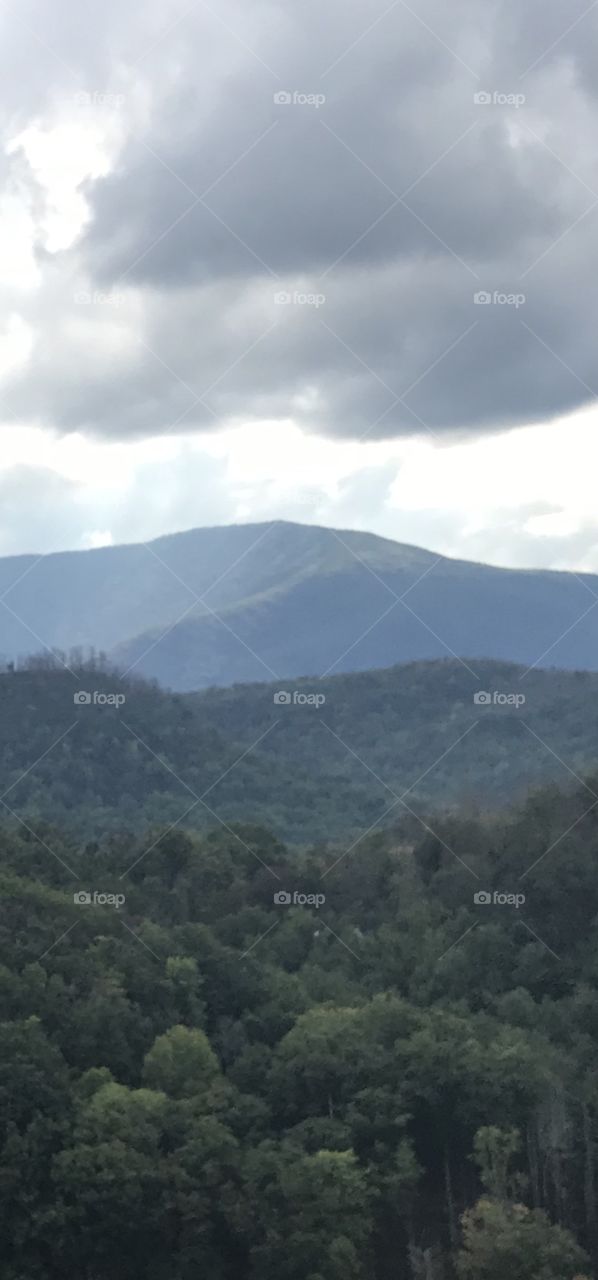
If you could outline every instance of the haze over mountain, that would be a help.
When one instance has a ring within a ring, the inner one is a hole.
[[[47,555],[0,558],[0,652],[7,660],[45,648],[67,650],[86,645],[108,652],[118,666],[183,691],[218,685],[373,669],[407,661],[455,656],[468,660],[488,658],[535,666],[598,670],[598,575],[503,569],[448,558],[372,535],[276,521],[192,530],[163,537],[152,542]]]

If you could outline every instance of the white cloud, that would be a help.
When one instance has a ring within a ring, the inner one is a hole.
[[[38,210],[37,223],[30,226],[31,240],[35,237],[49,253],[56,253],[69,247],[81,232],[89,217],[89,206],[81,188],[85,180],[97,178],[109,172],[116,142],[113,135],[111,147],[108,139],[116,132],[109,124],[103,129],[96,122],[70,119],[62,123],[44,126],[33,124],[14,137],[5,149],[8,156],[21,153],[30,167],[32,178],[43,193],[43,207]]]
[[[290,422],[253,424],[211,434],[159,437],[127,443],[92,440],[80,435],[54,437],[39,428],[7,427],[0,471],[0,487],[5,492],[17,480],[21,496],[0,536],[0,552],[52,550],[148,539],[173,530],[208,524],[283,519],[362,529],[460,558],[532,567],[598,570],[598,521],[595,514],[595,477],[598,467],[597,414],[589,409],[563,421],[440,446],[428,438],[388,441],[347,442],[306,434]],[[39,505],[49,530],[40,540]],[[561,445],[565,436],[569,445],[565,456]]]

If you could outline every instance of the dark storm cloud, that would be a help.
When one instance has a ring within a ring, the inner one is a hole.
[[[373,438],[413,431],[476,431],[549,417],[591,399],[594,393],[598,195],[598,166],[593,147],[598,111],[590,79],[598,17],[585,3],[501,0],[381,4],[287,3],[161,10],[130,5],[86,14],[102,31],[97,44],[58,18],[52,37],[54,95],[66,81],[62,60],[94,91],[119,81],[131,129],[113,172],[87,187],[93,220],[75,250],[52,263],[38,310],[38,341],[30,366],[9,388],[11,402],[24,414],[44,414],[60,427],[116,436],[185,429],[259,417],[290,417],[322,432]],[[99,300],[85,311],[73,301],[74,272]],[[281,92],[300,100],[275,102]]]

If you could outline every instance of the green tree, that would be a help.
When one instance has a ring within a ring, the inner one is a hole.
[[[587,1258],[568,1231],[558,1226],[552,1225],[542,1210],[530,1210],[523,1205],[507,1205],[488,1199],[482,1199],[462,1217],[463,1247],[457,1258],[457,1272],[460,1280],[563,1280],[584,1280],[580,1274],[587,1262]]]
[[[479,1129],[475,1136],[474,1143],[475,1158],[480,1168],[482,1181],[490,1196],[503,1202],[508,1200],[519,1180],[517,1175],[510,1175],[510,1165],[513,1158],[520,1151],[520,1139],[517,1130],[504,1131],[494,1126],[487,1126]]]
[[[206,1091],[219,1075],[219,1063],[207,1037],[203,1031],[178,1025],[171,1028],[163,1035],[157,1038],[144,1060],[143,1078],[149,1089],[161,1089],[173,1099],[191,1098]]]
[[[251,1253],[253,1277],[257,1280],[361,1280],[368,1275],[371,1261],[369,1242],[372,1233],[371,1196],[364,1173],[358,1166],[354,1153],[322,1150],[313,1155],[300,1155],[297,1150],[284,1144],[277,1149],[270,1143],[248,1159],[246,1167],[248,1193],[253,1203],[257,1230]]]

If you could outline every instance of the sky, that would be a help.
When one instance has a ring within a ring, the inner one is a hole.
[[[598,570],[597,461],[598,205],[597,102],[598,5],[579,0],[386,0],[220,1],[105,0],[104,4],[0,0],[0,555],[137,541],[193,526],[277,518],[364,529],[454,556],[516,566]]]

